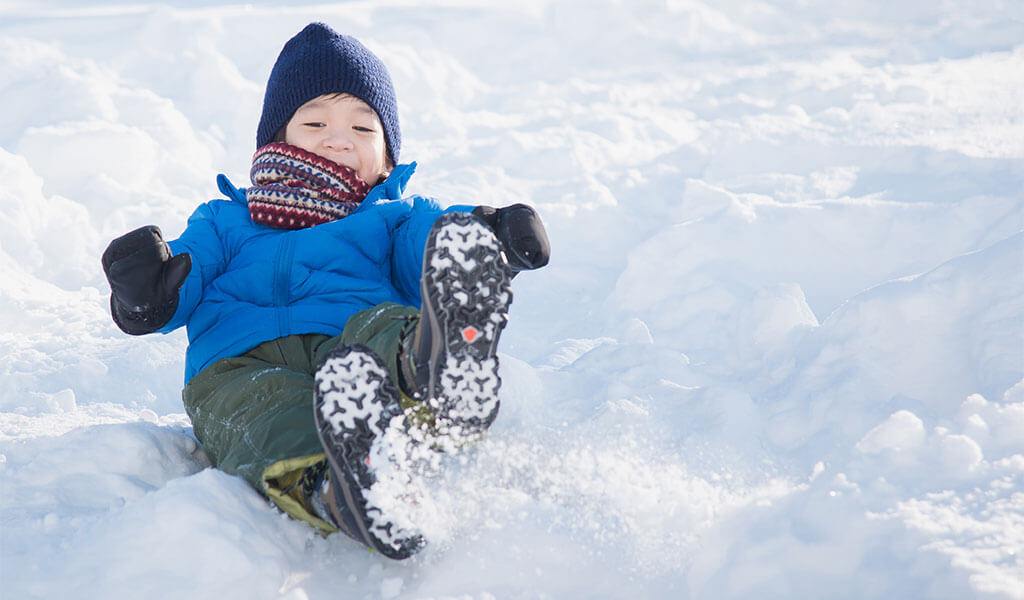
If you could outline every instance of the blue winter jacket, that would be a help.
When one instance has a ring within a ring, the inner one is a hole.
[[[419,283],[424,247],[430,228],[443,211],[470,211],[471,206],[455,206],[442,211],[435,201],[418,196],[401,198],[416,163],[397,166],[387,180],[373,188],[358,208],[343,219],[300,230],[283,230],[252,222],[243,189],[236,188],[221,174],[217,185],[227,198],[202,204],[193,214],[180,238],[169,242],[172,254],[190,253],[193,266],[181,289],[176,313],[160,331],[166,334],[186,324],[189,342],[186,358],[185,383],[217,359],[241,355],[266,341],[294,334],[340,334],[350,315],[386,301],[420,307]]]

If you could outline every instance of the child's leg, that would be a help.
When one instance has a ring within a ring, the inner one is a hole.
[[[423,316],[417,319],[417,310],[395,305],[381,305],[353,316],[346,325],[341,343],[328,354],[316,374],[314,415],[330,467],[329,480],[322,497],[336,521],[352,537],[392,558],[403,559],[418,551],[425,542],[396,511],[393,500],[402,496],[404,465],[400,458],[412,455],[422,438],[406,435],[410,426],[427,424],[441,447],[459,446],[476,438],[493,422],[498,410],[497,392],[500,385],[496,348],[511,299],[511,272],[491,230],[471,214],[450,213],[440,217],[431,231],[425,250],[422,284]],[[377,485],[380,473],[389,473],[383,496]],[[429,423],[416,423],[415,410],[430,417]]]
[[[458,447],[478,439],[496,418],[499,406],[498,393],[501,383],[498,367],[497,347],[512,299],[510,284],[512,273],[490,228],[473,215],[466,213],[448,213],[438,219],[426,243],[421,284],[422,312],[406,306],[383,304],[356,314],[347,322],[342,338],[342,343],[358,343],[372,350],[386,365],[391,381],[400,392],[400,401],[411,426],[442,435],[446,446]]]
[[[324,459],[312,412],[313,376],[319,359],[339,341],[324,335],[302,335],[283,338],[264,343],[243,356],[219,360],[197,375],[187,384],[183,392],[184,406],[192,421],[194,432],[214,466],[223,471],[240,476],[293,517],[304,520],[325,531],[334,531],[333,527],[314,516],[301,501],[301,493],[288,493],[288,489],[298,483],[305,469]]]
[[[358,312],[349,319],[340,338],[342,343],[360,344],[368,348],[380,357],[390,373],[392,383],[398,386],[400,381],[398,362],[403,340],[414,331],[421,312],[413,307],[390,303],[383,303],[372,308]],[[403,401],[403,409],[408,407]]]
[[[340,337],[341,343],[361,345],[372,351],[382,362],[388,371],[392,385],[399,391],[399,402],[412,427],[433,427],[434,420],[432,411],[422,402],[413,400],[406,394],[401,392],[406,386],[400,373],[403,347],[413,336],[420,319],[420,311],[413,307],[391,303],[383,303],[373,308],[361,311],[352,316],[347,322],[343,333]]]

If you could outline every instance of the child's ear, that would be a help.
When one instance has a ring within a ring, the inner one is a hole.
[[[381,175],[380,182],[388,178],[395,167],[394,163],[390,157],[386,157],[384,167],[384,171]]]

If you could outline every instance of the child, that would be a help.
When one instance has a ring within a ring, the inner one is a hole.
[[[217,182],[226,199],[201,204],[178,239],[165,243],[157,226],[142,227],[111,242],[101,260],[112,290],[111,311],[115,323],[128,334],[167,333],[185,324],[189,339],[183,400],[197,436],[215,467],[244,478],[285,512],[328,533],[338,530],[393,559],[409,557],[424,545],[422,537],[393,521],[388,502],[369,491],[410,431],[424,431],[457,444],[480,435],[497,416],[499,379],[496,347],[511,301],[510,280],[517,271],[545,266],[550,255],[546,234],[537,213],[523,204],[505,208],[455,206],[443,211],[431,199],[401,196],[416,164],[398,164],[401,138],[392,83],[383,63],[358,41],[313,22],[285,44],[269,76],[248,189],[236,188],[221,174]]]

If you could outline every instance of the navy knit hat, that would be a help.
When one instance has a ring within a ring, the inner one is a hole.
[[[401,137],[394,89],[389,73],[380,59],[354,38],[339,34],[323,23],[311,23],[285,44],[271,72],[266,89],[262,114],[257,133],[257,149],[268,144],[302,104],[321,95],[335,93],[348,93],[362,100],[375,110],[381,121],[388,153],[393,163],[397,165],[401,144]]]

